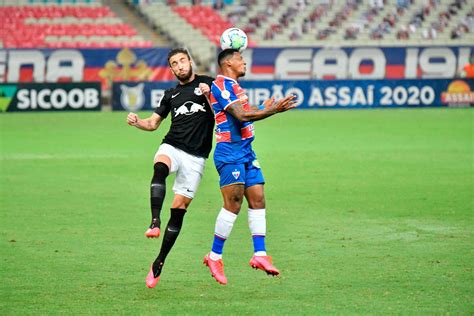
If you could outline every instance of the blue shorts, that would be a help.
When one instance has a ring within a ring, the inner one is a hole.
[[[255,185],[265,183],[263,175],[257,160],[256,159],[251,162],[238,164],[234,164],[222,163],[216,166],[218,172],[220,177],[220,187],[236,184],[244,184],[245,188]]]

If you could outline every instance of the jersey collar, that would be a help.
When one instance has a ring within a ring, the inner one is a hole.
[[[217,77],[221,77],[227,79],[236,83],[238,83],[235,79],[225,76],[221,75],[217,75]]]

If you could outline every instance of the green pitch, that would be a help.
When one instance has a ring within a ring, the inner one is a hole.
[[[147,240],[143,233],[149,221],[148,188],[152,173],[152,158],[168,126],[168,122],[156,133],[141,132],[124,124],[126,113],[0,114],[1,211],[0,224],[0,314],[161,314],[165,315],[200,314],[218,315],[369,314],[441,314],[466,315],[474,313],[473,126],[473,109],[414,109],[409,110],[293,111],[256,123],[255,149],[267,180],[266,192],[268,215],[267,247],[282,275],[276,279],[247,266],[252,253],[246,210],[242,211],[224,251],[224,261],[229,284],[224,286],[217,284],[201,261],[211,246],[215,218],[221,206],[217,174],[210,159],[198,194],[185,218],[183,230],[165,265],[160,283],[155,289],[146,289],[144,279],[157,252],[162,240]],[[169,188],[162,220],[168,222],[171,193]]]

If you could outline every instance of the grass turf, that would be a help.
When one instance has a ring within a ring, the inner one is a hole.
[[[267,248],[283,275],[272,278],[247,266],[253,250],[244,208],[225,247],[224,260],[229,284],[225,287],[216,283],[201,260],[211,247],[215,218],[221,205],[217,174],[210,158],[198,193],[186,216],[182,232],[164,267],[161,281],[155,289],[146,289],[144,281],[150,264],[158,252],[161,240],[147,240],[143,234],[149,220],[148,187],[152,171],[152,157],[169,125],[168,121],[155,133],[143,132],[125,125],[125,113],[0,114],[1,215],[0,220],[0,314],[47,314],[70,313],[101,314],[327,314],[473,314],[474,310],[473,165],[473,111],[469,109],[413,109],[409,110],[293,111],[255,123],[257,138],[254,145],[267,181],[266,189],[268,228]],[[169,189],[162,218],[165,224],[172,195]]]

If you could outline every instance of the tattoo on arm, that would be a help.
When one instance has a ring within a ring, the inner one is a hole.
[[[276,113],[269,108],[266,108],[261,110],[252,106],[250,110],[245,110],[240,102],[237,102],[227,107],[226,111],[230,113],[235,118],[242,122],[251,121],[257,121],[265,118]]]
[[[227,112],[228,112],[233,116],[239,120],[242,121],[244,117],[245,113],[245,111],[239,101],[227,107]]]

